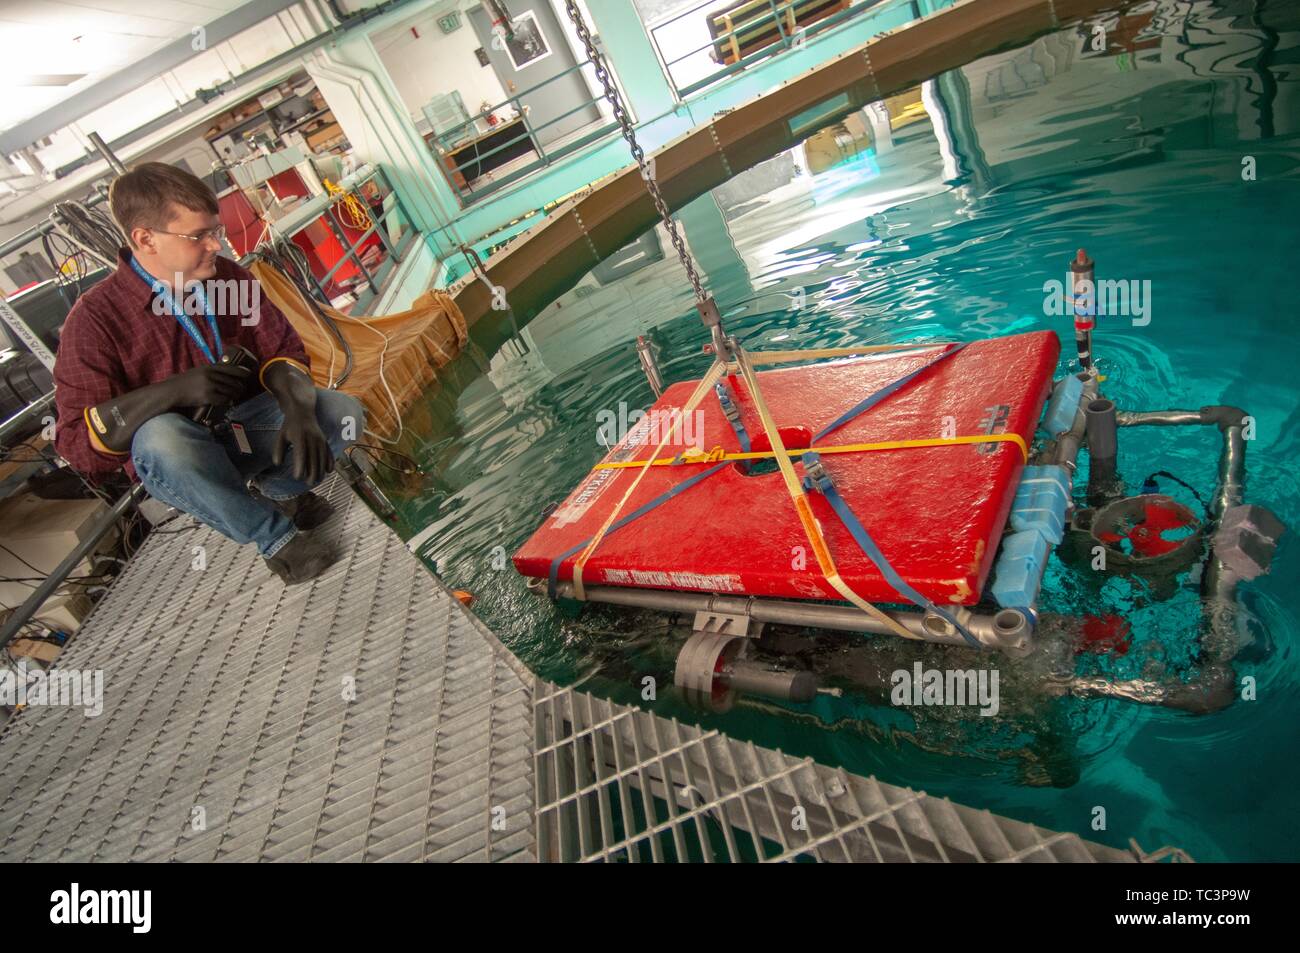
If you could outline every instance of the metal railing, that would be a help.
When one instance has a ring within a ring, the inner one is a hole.
[[[330,304],[331,298],[328,289],[336,285],[335,277],[349,262],[360,272],[361,284],[353,289],[356,299],[352,309],[360,313],[382,293],[389,277],[404,258],[416,239],[417,233],[397,191],[393,189],[382,169],[372,166],[359,169],[358,173],[340,183],[341,192],[309,201],[291,214],[290,224],[276,223],[277,229],[291,238],[322,217],[343,249],[343,254],[321,275],[309,273],[316,294],[321,303]],[[365,208],[371,223],[353,239],[348,236],[348,230],[357,231],[355,226],[346,226],[339,216],[339,206],[350,195]],[[373,235],[377,237],[386,254],[377,267],[368,268],[362,259],[362,246],[367,244]],[[382,210],[377,214],[365,197],[365,188],[373,183],[379,191]],[[385,223],[395,213],[405,227],[395,239],[389,235]],[[244,264],[250,260],[251,255],[245,257]]]
[[[801,46],[810,37],[842,25],[870,11],[879,12],[885,9],[910,8],[914,19],[920,19],[923,12],[915,0],[750,0],[704,0],[647,27],[673,90],[683,99],[767,58]],[[670,58],[664,47],[673,45],[670,34],[677,32],[680,38],[691,31],[686,18],[699,16],[711,36],[709,42]]]
[[[495,106],[449,129],[432,131],[426,138],[451,187],[465,207],[502,188],[608,135],[617,129],[617,123],[602,110],[602,97],[593,94],[562,114],[539,125],[530,122],[527,98],[548,96],[546,87],[592,67],[591,60],[584,60],[536,85],[516,93]],[[483,133],[478,126],[480,119],[508,108],[513,110],[514,116],[504,121],[503,126],[518,123],[518,130],[504,141],[492,143],[488,148],[476,148],[477,144],[506,131],[495,126]],[[585,111],[594,109],[596,117],[568,133],[559,133],[549,148],[543,141],[546,131]],[[505,174],[495,175],[492,170],[508,162],[512,166]],[[521,165],[513,164],[530,153],[534,158]]]

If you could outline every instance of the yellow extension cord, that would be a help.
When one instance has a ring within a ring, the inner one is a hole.
[[[353,228],[365,230],[371,227],[372,221],[368,211],[352,192],[345,191],[327,178],[323,178],[323,184],[331,196],[338,197],[337,204],[339,206],[344,223]]]

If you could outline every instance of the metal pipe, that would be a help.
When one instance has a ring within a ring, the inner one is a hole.
[[[654,353],[653,347],[646,337],[638,334],[636,341],[636,348],[642,369],[656,398],[662,395],[664,388],[664,383]]]
[[[814,627],[875,634],[893,634],[889,626],[854,607],[751,597],[722,596],[714,594],[613,586],[584,586],[587,601],[673,612],[709,612],[727,615],[742,615],[758,622],[805,627]],[[1015,655],[1028,654],[1033,626],[1026,613],[1016,609],[1004,609],[990,615],[971,613],[962,623],[983,645]],[[967,645],[962,635],[942,620],[916,612],[889,611],[888,615],[920,639],[930,642],[959,646]],[[572,582],[558,582],[556,595],[563,598],[573,598]]]
[[[1116,411],[1114,403],[1108,399],[1098,398],[1085,404],[1086,433],[1089,452],[1089,475],[1087,493],[1091,504],[1096,505],[1122,494],[1122,486],[1117,476],[1117,434]]]
[[[1161,697],[1152,700],[1148,683],[1120,683],[1105,690],[1077,679],[1071,687],[1072,693],[1128,697],[1200,713],[1217,711],[1231,703],[1235,689],[1235,673],[1230,663],[1237,650],[1237,587],[1241,578],[1216,556],[1212,541],[1202,577],[1202,616],[1199,637],[1203,660],[1193,681],[1165,686]],[[1195,411],[1119,412],[1116,424],[1123,426],[1217,425],[1224,437],[1218,464],[1216,489],[1210,505],[1210,516],[1217,522],[1229,509],[1242,503],[1244,496],[1245,448],[1244,429],[1247,415],[1240,408],[1213,404]]]
[[[1223,445],[1218,464],[1216,491],[1211,504],[1212,515],[1219,520],[1227,510],[1242,503],[1244,496],[1245,444],[1242,425],[1238,424],[1229,426],[1223,429]]]
[[[96,520],[87,534],[18,608],[13,611],[0,627],[0,646],[7,645],[39,609],[45,601],[64,581],[86,555],[90,553],[113,525],[130,509],[138,504],[146,494],[143,484],[136,484]]]
[[[1088,403],[1085,408],[1089,452],[1093,462],[1100,458],[1107,459],[1113,464],[1117,455],[1117,442],[1116,409],[1113,402],[1104,398],[1099,398]]]
[[[1242,503],[1244,496],[1245,442],[1244,431],[1247,415],[1239,408],[1227,405],[1210,405],[1195,411],[1177,410],[1146,412],[1116,412],[1116,423],[1121,426],[1153,425],[1157,426],[1196,425],[1218,425],[1223,435],[1224,441],[1218,464],[1216,491],[1210,508],[1212,517],[1219,519],[1227,509]]]
[[[1084,382],[1079,405],[1071,428],[1057,439],[1055,451],[1049,462],[1066,467],[1072,478],[1077,466],[1077,459],[1086,431],[1086,417],[1084,409],[1090,402],[1098,397],[1099,382],[1096,373],[1088,373],[1078,375]]]
[[[1157,426],[1200,425],[1206,423],[1199,411],[1171,410],[1167,411],[1141,412],[1117,411],[1116,418],[1118,426],[1153,425]]]
[[[123,164],[110,149],[98,132],[92,131],[88,137],[95,148],[105,160],[111,169],[118,175],[124,175],[127,170]]]
[[[54,401],[54,391],[41,397],[9,418],[0,423],[0,445],[2,445],[25,423],[27,418],[47,409]]]
[[[1229,678],[1234,677],[1230,665],[1238,646],[1236,618],[1238,606],[1237,589],[1241,577],[1218,558],[1213,548],[1213,538],[1210,534],[1211,544],[1202,579],[1202,602],[1203,606],[1201,644],[1209,663],[1225,669]],[[1216,489],[1210,505],[1211,515],[1217,523],[1230,508],[1241,504],[1244,498],[1245,442],[1243,434],[1245,413],[1235,408],[1204,408],[1202,414],[1219,423],[1223,437],[1223,444],[1219,458]]]
[[[1102,677],[1049,677],[1043,684],[1044,693],[1053,697],[1065,696],[1118,698],[1145,704],[1154,704],[1195,714],[1210,714],[1225,708],[1231,703],[1235,689],[1233,672],[1230,666],[1212,664],[1201,666],[1196,679],[1189,681],[1159,682],[1147,679],[1138,679],[1113,681]]]
[[[1120,698],[1147,704],[1163,704],[1166,695],[1165,686],[1158,682],[1147,680],[1112,681],[1103,677],[1084,677],[1075,676],[1067,678],[1050,677],[1043,683],[1044,694],[1054,697],[1066,696]]]

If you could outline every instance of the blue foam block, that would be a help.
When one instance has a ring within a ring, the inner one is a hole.
[[[1083,389],[1083,382],[1075,375],[1068,375],[1057,384],[1049,401],[1042,425],[1043,429],[1054,436],[1068,430],[1072,427],[1078,410]]]
[[[995,567],[995,580],[990,590],[998,604],[1004,608],[1030,609],[1034,606],[1041,584],[1044,566],[1048,553],[1048,541],[1035,530],[1027,530],[1009,535],[1003,539],[1001,552]]]

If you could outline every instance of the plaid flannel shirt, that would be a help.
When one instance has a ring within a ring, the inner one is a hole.
[[[208,360],[171,311],[160,306],[155,314],[155,293],[132,268],[129,249],[122,247],[114,273],[79,297],[63,326],[53,372],[57,413],[55,445],[57,452],[95,484],[122,467],[133,482],[139,482],[128,451],[116,452],[105,447],[89,423],[89,409],[111,398],[206,364]],[[269,364],[284,359],[309,374],[309,361],[299,335],[246,269],[225,257],[217,256],[215,279],[227,293],[209,296],[226,354],[239,344],[259,359],[258,384]],[[204,313],[189,306],[194,297],[186,294],[180,301],[215,356],[216,350]]]

